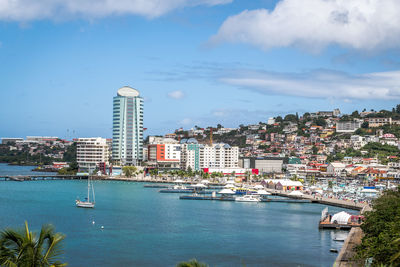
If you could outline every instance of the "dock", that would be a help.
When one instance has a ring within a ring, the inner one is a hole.
[[[292,196],[287,192],[270,189],[266,189],[267,191],[273,195],[296,199],[307,199],[314,203],[324,204],[327,205],[340,207],[348,209],[358,210],[361,211],[364,207],[369,205],[364,203],[360,203],[347,200],[343,200],[331,198],[317,197],[309,195],[297,196]]]
[[[189,195],[183,195],[179,197],[179,199],[188,200],[205,200],[224,201],[235,201],[235,197],[219,196],[214,196],[216,197],[210,196],[209,196]],[[262,198],[260,202],[276,202],[295,203],[311,203],[311,201],[303,199],[299,199],[271,198]]]
[[[57,175],[53,174],[51,175],[1,175],[0,177],[0,181],[16,181],[20,182],[27,181],[51,180],[77,180],[88,179],[88,176],[82,175]]]

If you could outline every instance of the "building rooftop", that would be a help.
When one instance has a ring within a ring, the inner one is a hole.
[[[117,91],[117,95],[119,96],[134,97],[140,96],[139,95],[139,91],[135,89],[128,86],[125,86],[121,88]]]

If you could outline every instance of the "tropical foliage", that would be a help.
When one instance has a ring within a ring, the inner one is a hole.
[[[133,177],[131,176],[136,175],[137,169],[137,167],[133,166],[124,166],[122,169],[123,172],[126,177]]]
[[[54,227],[51,225],[43,225],[39,235],[29,231],[27,222],[25,222],[25,228],[21,230],[8,229],[4,230],[0,233],[0,266],[17,267],[17,266],[26,267],[38,266],[42,267],[52,266],[56,267],[61,266],[66,266],[66,264],[61,262],[61,257],[63,253],[62,246],[62,242],[66,236],[62,234],[54,232]]]
[[[358,253],[357,254],[358,257],[364,259],[373,258],[373,266],[378,266],[383,264],[396,266],[400,266],[400,186],[397,191],[388,191],[374,202],[374,210],[366,213],[366,219],[361,227],[365,235],[362,240],[361,244],[357,249]]]
[[[192,260],[184,262],[181,262],[176,265],[176,267],[208,267],[208,265],[204,263],[200,262],[199,263],[196,259],[192,259]]]

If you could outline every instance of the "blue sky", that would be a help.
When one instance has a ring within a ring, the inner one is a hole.
[[[50,135],[64,138],[97,136],[110,137],[112,120],[112,98],[120,87],[128,85],[138,89],[145,100],[144,123],[148,134],[165,134],[179,127],[190,128],[197,125],[206,127],[220,123],[226,127],[235,127],[242,124],[266,121],[268,117],[298,112],[339,109],[344,113],[359,109],[390,109],[400,102],[400,17],[400,2],[391,0],[379,5],[374,1],[309,0],[305,1],[289,0],[179,0],[149,1],[129,0],[122,1],[88,0],[56,0],[52,1],[2,0],[0,6],[0,137],[23,137],[29,135]]]

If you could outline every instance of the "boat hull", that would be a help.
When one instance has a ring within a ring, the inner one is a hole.
[[[76,205],[77,207],[86,208],[94,208],[95,204],[96,203],[90,202],[76,201]]]
[[[251,195],[245,195],[241,197],[237,197],[236,196],[235,201],[240,202],[260,202],[261,200],[261,198]]]

